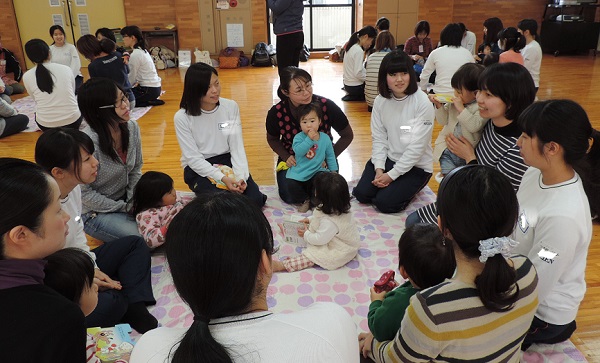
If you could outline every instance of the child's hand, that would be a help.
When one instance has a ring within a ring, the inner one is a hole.
[[[121,282],[113,280],[107,275],[100,270],[101,269],[95,268],[94,281],[97,284],[100,291],[103,291],[111,289],[120,290],[122,289]]]
[[[303,238],[305,233],[307,229],[307,228],[306,224],[304,227],[299,227],[297,231],[298,232],[298,236]]]
[[[372,342],[374,338],[372,334],[373,333],[360,333],[358,338],[359,340],[359,349],[365,359],[366,359],[371,351],[371,348]]]
[[[297,222],[303,223],[307,225],[311,222],[310,221],[308,218],[304,218],[300,220]]]
[[[433,103],[437,110],[438,109],[441,107],[442,107],[442,103],[440,103],[437,99],[435,94],[429,94],[428,96],[429,100]]]
[[[314,141],[318,141],[320,137],[320,135],[318,131],[310,129],[307,134],[310,139]]]
[[[383,291],[379,293],[375,291],[374,287],[371,287],[370,290],[370,296],[371,302],[376,301],[376,300],[383,301],[387,292],[388,291]]]
[[[462,99],[459,97],[453,97],[452,100],[454,106],[458,112],[460,114],[465,108]]]

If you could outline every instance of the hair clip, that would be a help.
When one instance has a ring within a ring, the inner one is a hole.
[[[479,241],[479,246],[478,248],[482,255],[479,258],[480,262],[485,263],[489,257],[493,257],[497,254],[502,254],[502,256],[506,258],[510,257],[511,250],[519,244],[517,241],[515,241],[508,237],[495,237]]]

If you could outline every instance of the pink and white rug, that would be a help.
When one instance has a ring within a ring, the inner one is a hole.
[[[435,194],[427,187],[415,197],[405,212],[394,214],[381,214],[371,206],[352,201],[352,212],[359,228],[362,242],[357,257],[338,270],[328,271],[319,267],[306,269],[295,273],[278,273],[274,274],[267,292],[267,299],[270,310],[276,313],[287,313],[305,308],[314,302],[321,301],[334,302],[345,308],[349,315],[353,317],[359,331],[368,331],[367,316],[370,302],[369,289],[382,273],[390,269],[396,270],[398,261],[397,243],[404,230],[404,223],[406,216],[416,209],[435,201]],[[152,259],[152,282],[157,304],[149,309],[163,327],[189,327],[194,319],[189,309],[177,294],[164,256],[154,255]],[[272,226],[276,245],[280,249],[274,257],[281,258],[301,254],[301,248],[284,242],[277,226],[289,215],[296,214],[296,208],[280,201],[276,186],[263,186],[260,190],[268,196],[267,203],[263,211]],[[570,341],[552,346],[533,346],[525,353],[523,361],[531,363],[554,362],[582,362],[586,360]]]
[[[24,114],[28,116],[29,120],[28,127],[22,132],[31,132],[40,131],[40,130],[35,121],[35,102],[31,96],[27,96],[16,100],[11,104],[20,114]],[[153,107],[150,106],[146,107],[135,107],[131,113],[131,118],[135,120],[139,120],[143,116]]]

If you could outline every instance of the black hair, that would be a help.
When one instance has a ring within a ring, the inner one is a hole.
[[[452,88],[459,90],[465,89],[469,91],[478,91],[478,81],[481,74],[485,68],[484,66],[479,64],[473,63],[466,63],[459,68],[454,74],[451,79],[451,84]]]
[[[136,42],[133,47],[134,48],[138,48],[144,51],[146,51],[147,47],[145,39],[141,30],[138,26],[133,25],[131,26],[126,26],[121,29],[120,34],[123,36],[129,36],[129,37],[133,36],[136,38]]]
[[[315,190],[314,202],[317,206],[317,209],[328,215],[341,215],[345,213],[349,213],[351,208],[350,199],[350,194],[348,189],[348,185],[344,177],[338,173],[334,172],[321,172],[316,175],[314,181],[314,192]]]
[[[107,38],[103,38],[103,39],[99,41],[102,52],[109,54],[113,53],[116,49],[116,43],[112,40]]]
[[[388,31],[381,31],[383,32],[379,32],[374,43],[374,48],[376,51],[380,51],[384,49],[388,48],[392,50],[396,49],[396,44],[394,36]]]
[[[503,47],[504,45],[504,50],[509,50],[511,49],[516,52],[519,53],[522,48],[526,45],[526,41],[524,35],[519,32],[516,28],[512,27],[508,27],[501,30],[498,34],[498,38],[501,43],[504,42]]]
[[[419,33],[424,32],[429,36],[430,32],[430,26],[429,22],[425,20],[421,20],[415,25],[414,32],[415,37],[418,36]]]
[[[375,28],[379,30],[380,32],[383,31],[389,30],[390,26],[390,22],[388,18],[384,17],[382,17],[377,20]]]
[[[56,30],[60,30],[65,38],[66,36],[66,34],[62,26],[57,24],[53,25],[49,28],[49,30],[50,35],[53,39],[54,31]],[[56,43],[54,42],[54,40],[52,44]],[[66,38],[65,40],[66,43]]]
[[[291,82],[296,80],[300,80],[306,83],[312,82],[312,78],[310,74],[305,70],[298,67],[292,66],[288,66],[283,69],[280,75],[280,86],[281,90],[286,92],[282,92],[285,97],[290,98],[288,96],[291,84]]]
[[[116,43],[116,38],[114,33],[111,29],[104,27],[96,30],[95,35],[96,39],[100,33],[104,38],[107,38],[111,40]]]
[[[36,69],[35,73],[36,77],[36,83],[39,89],[49,94],[51,94],[53,90],[54,82],[52,77],[52,73],[42,64],[50,58],[50,49],[46,42],[40,39],[30,39],[25,45],[25,51],[29,59],[36,64]]]
[[[456,265],[453,247],[451,241],[446,241],[439,228],[436,224],[416,224],[407,228],[400,238],[398,244],[399,268],[403,267],[415,286],[421,289],[432,287],[442,282],[447,278],[451,278],[455,271]]]
[[[484,36],[484,44],[495,44],[498,40],[497,36],[498,32],[504,28],[502,21],[498,17],[494,17],[484,20],[483,26],[488,30]]]
[[[440,42],[441,46],[445,46],[460,47],[462,40],[463,36],[463,32],[460,27],[457,23],[448,23],[442,30],[440,34]]]
[[[524,32],[528,30],[534,39],[537,39],[538,35],[537,34],[538,25],[536,21],[533,19],[522,19],[518,24],[517,28]]]
[[[90,34],[87,34],[82,36],[77,40],[76,45],[78,51],[88,60],[92,60],[96,57],[102,52],[102,48],[97,38]]]
[[[272,229],[262,211],[245,195],[223,192],[218,194],[201,194],[180,211],[174,218],[166,235],[166,255],[177,292],[190,307],[195,317],[194,321],[180,342],[173,355],[172,363],[189,362],[232,362],[229,349],[222,343],[215,340],[211,334],[207,322],[212,319],[236,315],[247,312],[255,298],[267,293],[262,288],[261,276],[258,272],[264,250],[270,259],[274,251]]]
[[[461,22],[458,22],[460,23],[456,23],[460,26],[462,33],[463,31],[463,34],[468,30],[465,24]]]
[[[534,82],[529,72],[524,66],[511,62],[506,63],[498,63],[488,66],[481,74],[478,82],[480,91],[488,91],[493,95],[499,97],[506,105],[505,117],[509,120],[516,121],[521,112],[530,105],[534,101],[536,93]]]
[[[111,79],[99,77],[88,79],[79,89],[77,97],[78,105],[82,115],[90,127],[97,133],[99,146],[100,150],[111,157],[115,161],[119,160],[119,156],[113,146],[113,138],[111,132],[111,128],[118,127],[121,132],[121,150],[128,150],[129,142],[129,134],[128,123],[124,122],[117,114],[114,107],[104,108],[99,107],[115,104],[119,89],[124,94],[123,88]]]
[[[44,281],[44,285],[48,286],[74,303],[79,304],[82,296],[86,289],[90,289],[93,285],[95,269],[94,261],[89,254],[78,248],[64,248],[46,257],[47,264],[44,269],[45,274]]]
[[[35,146],[35,161],[50,174],[52,169],[56,167],[66,170],[72,170],[77,179],[81,182],[80,175],[80,168],[82,163],[81,154],[81,149],[84,149],[88,154],[92,155],[95,150],[93,142],[89,136],[83,132],[78,130],[66,127],[48,129],[38,139]]]
[[[563,148],[563,156],[565,163],[571,165],[580,176],[593,214],[600,211],[600,171],[598,167],[600,162],[600,134],[597,130],[593,129],[587,114],[579,104],[571,100],[563,99],[559,100],[547,100],[534,103],[525,110],[519,118],[519,124],[524,133],[532,137],[537,137],[540,142],[540,153],[544,155],[543,146],[550,142],[555,142]],[[592,142],[590,149],[590,138]]]
[[[482,61],[482,65],[486,67],[496,63],[499,63],[499,54],[495,52],[490,52],[489,54],[485,55],[485,56]]]
[[[408,73],[410,77],[409,83],[404,93],[408,95],[414,94],[418,90],[417,79],[413,66],[413,60],[402,50],[394,50],[386,55],[383,59],[380,66],[378,76],[378,91],[383,97],[388,99],[392,98],[393,94],[389,88],[387,82],[387,74],[404,73]]]
[[[297,110],[297,118],[299,121],[308,114],[313,111],[315,112],[319,120],[322,121],[323,116],[322,111],[321,105],[318,101],[314,101],[304,105],[300,105]]]
[[[201,98],[205,96],[209,89],[212,75],[218,76],[217,70],[211,66],[204,63],[199,62],[191,65],[186,72],[184,82],[183,92],[180,103],[180,108],[184,109],[186,113],[191,116],[198,116],[202,114],[201,105]]]
[[[361,36],[368,35],[369,38],[373,38],[374,40],[377,35],[377,30],[372,26],[368,25],[353,33],[350,37],[345,46],[345,51],[349,51],[350,49],[353,45],[358,43]]]
[[[173,188],[173,179],[168,175],[164,173],[156,171],[148,171],[143,174],[136,185],[133,193],[131,214],[134,216],[143,211],[148,209],[161,207],[161,202],[164,195],[170,192]]]
[[[41,167],[31,162],[14,158],[0,158],[0,204],[6,208],[10,208],[10,212],[0,213],[0,260],[5,260],[4,237],[13,227],[23,225],[37,234],[42,223],[42,214],[52,202],[53,194],[49,181],[50,177]]]
[[[479,262],[480,252],[480,241],[497,237],[506,237],[511,235],[516,224],[519,211],[519,204],[509,178],[496,169],[481,165],[472,164],[454,169],[443,180],[439,189],[437,204],[441,223],[441,228],[447,240],[451,239],[467,258]],[[488,258],[480,275],[475,278],[475,284],[482,302],[489,310],[499,312],[510,310],[519,297],[516,272],[501,253]]]

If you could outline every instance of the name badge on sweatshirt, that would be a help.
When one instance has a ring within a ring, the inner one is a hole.
[[[232,122],[219,122],[218,125],[218,130],[222,131],[225,130],[229,130],[233,127],[234,123]]]
[[[541,246],[540,250],[538,252],[538,257],[543,261],[549,264],[553,264],[556,258],[559,254],[551,249],[544,246]]]
[[[400,129],[401,133],[410,133],[411,131],[411,126],[400,126]]]
[[[419,53],[423,53],[424,52],[424,48],[423,45],[419,45],[418,50]]]

